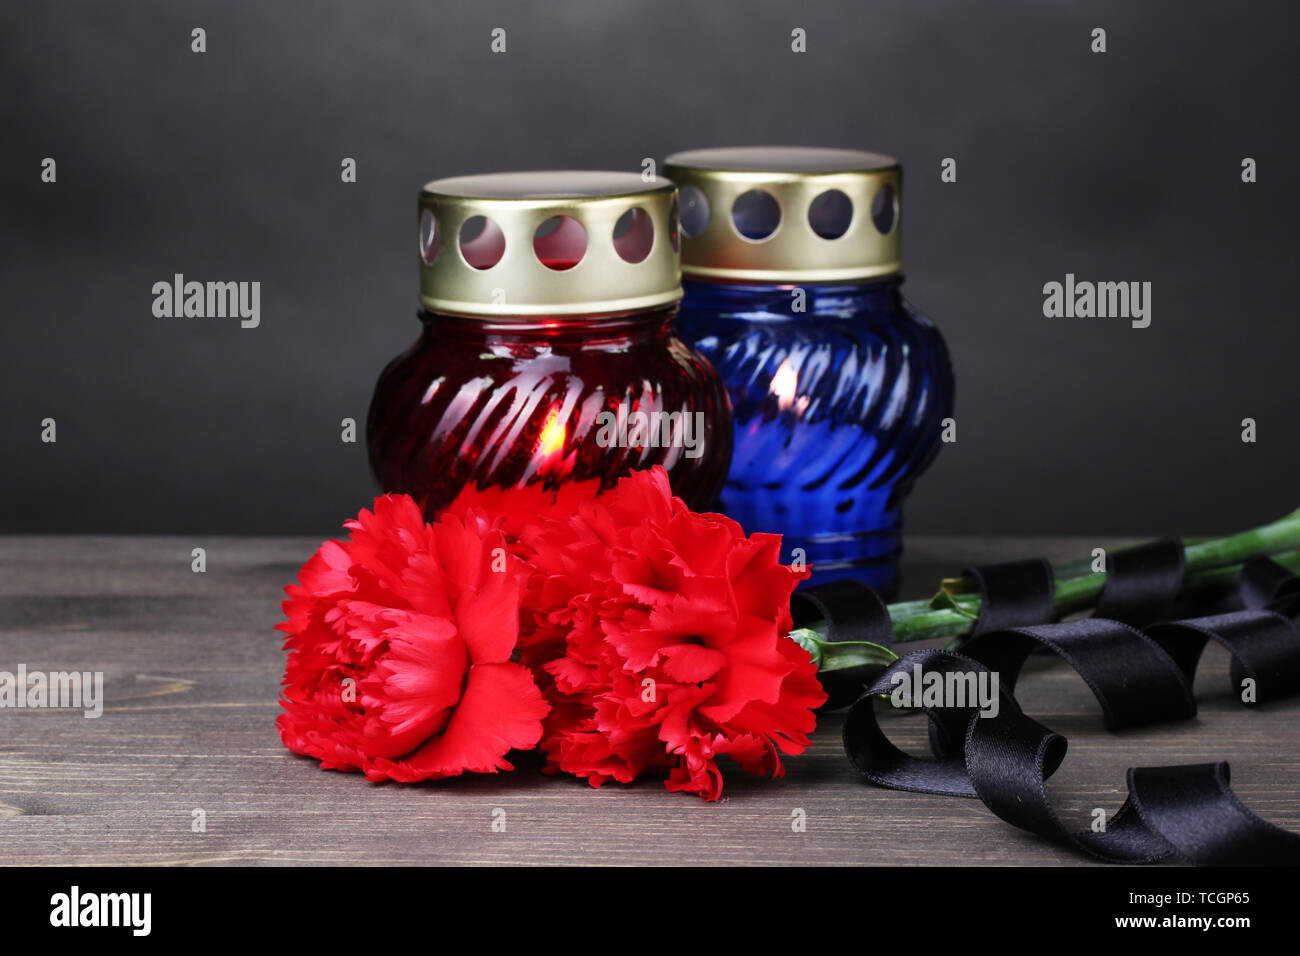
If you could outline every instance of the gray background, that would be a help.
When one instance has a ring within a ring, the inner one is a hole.
[[[416,335],[415,194],[426,179],[477,171],[556,167],[639,169],[640,158],[698,146],[780,143],[868,148],[897,155],[904,162],[907,295],[944,330],[957,364],[959,437],[921,480],[906,513],[912,531],[981,533],[1215,533],[1271,519],[1299,504],[1293,376],[1300,330],[1292,303],[1297,254],[1295,4],[1271,3],[821,2],[771,3],[593,0],[542,3],[226,2],[216,3],[6,3],[0,15],[3,163],[0,532],[328,532],[373,494],[364,445],[339,442],[340,418],[364,419],[375,376]],[[1069,271],[1082,278],[1153,282],[1153,325],[1137,331],[1120,319],[1044,319],[1041,287]],[[151,286],[177,272],[198,280],[261,280],[262,327],[244,331],[236,320],[154,319]],[[1091,27],[1108,28],[1109,53],[1089,53]],[[358,159],[359,183],[340,183],[341,157]],[[1258,159],[1259,183],[1240,183],[1241,157]],[[958,183],[939,182],[940,159],[958,158]],[[40,443],[40,419],[57,418],[58,444]],[[508,53],[489,53],[489,31],[507,28]],[[1239,441],[1244,416],[1259,420],[1259,443]],[[44,156],[58,160],[58,184],[38,181]],[[793,26],[808,30],[808,53],[789,52]],[[207,29],[208,53],[190,53],[192,27]]]

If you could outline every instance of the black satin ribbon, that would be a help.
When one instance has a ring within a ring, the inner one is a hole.
[[[1163,541],[1113,554],[1097,614],[1086,620],[1049,624],[1053,589],[1050,566],[1038,560],[986,566],[964,572],[978,582],[983,612],[961,654],[929,649],[912,652],[875,676],[845,716],[844,739],[847,756],[868,781],[889,788],[981,799],[999,818],[1112,863],[1154,863],[1175,855],[1199,865],[1300,865],[1300,836],[1267,823],[1246,809],[1230,789],[1227,763],[1129,769],[1127,799],[1101,832],[1072,832],[1059,820],[1044,785],[1064,759],[1068,741],[1024,713],[1012,693],[1026,658],[1036,650],[1049,651],[1071,665],[1092,690],[1111,731],[1195,716],[1193,683],[1204,646],[1213,639],[1229,651],[1231,693],[1249,707],[1300,693],[1300,631],[1291,619],[1300,614],[1300,579],[1267,557],[1245,563],[1235,593],[1204,598],[1202,607],[1230,607],[1227,612],[1160,622],[1174,604],[1184,575],[1183,547],[1178,541]],[[999,673],[999,713],[982,717],[974,707],[927,707],[933,760],[920,760],[902,752],[886,738],[875,717],[875,697],[892,692],[896,676],[920,667],[923,673]],[[814,614],[829,621],[846,614],[845,601],[861,600],[861,592],[828,585]],[[870,623],[853,632],[878,642],[889,615],[877,597],[863,614]]]
[[[1173,607],[1182,584],[1184,573],[1184,550],[1180,539],[1165,539],[1109,553],[1107,560],[1107,577],[1102,594],[1093,612],[1093,617],[1119,621],[1136,626],[1143,626],[1160,619]]]
[[[1154,625],[1145,633],[1162,648],[1180,669],[1186,683],[1190,688],[1202,650],[1210,639],[1220,643],[1230,654],[1230,690],[1246,704],[1255,704],[1300,693],[1300,635],[1290,619],[1274,611],[1244,611]],[[1248,679],[1253,684],[1249,689],[1243,685]]]
[[[962,575],[975,579],[981,598],[981,609],[972,632],[976,635],[1022,624],[1035,624],[1050,620],[1053,614],[1054,578],[1051,564],[1042,558],[1028,560],[986,565],[965,569]]]
[[[858,580],[843,578],[820,585],[795,591],[791,598],[790,606],[794,627],[801,628],[823,620],[827,625],[826,639],[833,642],[862,641],[888,645],[892,638],[892,627],[887,606],[874,589]],[[863,687],[874,679],[883,668],[878,665],[863,665],[820,674],[819,679],[828,695],[827,701],[819,710],[832,710],[848,706],[861,695]]]
[[[962,648],[962,652],[1000,675],[999,684],[1012,693],[1028,653],[1040,646],[1046,648],[1072,666],[1090,688],[1100,703],[1107,728],[1116,731],[1152,723],[1191,718],[1197,712],[1188,677],[1159,642],[1124,623],[1094,618],[993,632],[970,640]]]
[[[1238,587],[1239,600],[1244,608],[1273,610],[1290,618],[1300,616],[1300,579],[1267,556],[1249,559],[1243,566]]]
[[[1096,616],[1137,625],[1154,621],[1173,605],[1183,578],[1183,550],[1180,542],[1171,538],[1112,553],[1108,561],[1108,575]],[[968,567],[962,575],[975,580],[981,600],[981,610],[972,630],[972,637],[1019,626],[1042,624],[1052,619],[1055,584],[1051,564],[1043,558]],[[827,621],[829,641],[867,641],[888,645],[893,637],[887,606],[874,590],[859,581],[845,578],[795,592],[790,602],[795,627],[804,627],[820,621]],[[820,710],[833,710],[848,706],[859,696],[863,687],[879,673],[880,667],[864,666],[819,675],[829,699]],[[1257,587],[1261,592],[1286,585],[1272,580],[1261,570]],[[1300,606],[1300,586],[1295,595]]]
[[[889,788],[976,798],[1009,823],[1114,863],[1151,863],[1176,855],[1200,865],[1300,865],[1300,837],[1257,818],[1231,793],[1226,763],[1130,769],[1128,799],[1101,832],[1072,832],[1059,820],[1044,787],[1065,756],[1067,739],[1024,714],[1011,691],[1029,650],[1044,646],[1070,664],[1094,692],[1110,730],[1191,717],[1195,712],[1192,682],[1204,643],[1213,638],[1232,654],[1234,692],[1246,676],[1255,679],[1254,703],[1300,692],[1300,630],[1285,617],[1270,610],[1247,610],[1157,625],[1141,631],[1116,621],[1092,619],[988,632],[972,640],[959,654],[932,649],[909,653],[884,671],[850,709],[844,727],[844,744],[850,760],[868,781]],[[887,739],[876,720],[874,698],[894,690],[896,676],[919,668],[926,672],[973,674],[998,670],[1000,695],[997,715],[983,716],[972,706],[930,707],[932,762],[904,754]],[[1269,603],[1277,604],[1286,588],[1274,588]]]
[[[1165,539],[1110,553],[1107,562],[1107,579],[1093,616],[1140,626],[1162,619],[1174,606],[1184,577],[1184,555],[1182,543],[1176,539]],[[972,631],[974,636],[1011,627],[1044,623],[1051,620],[1055,586],[1051,565],[1043,558],[986,565],[965,569],[963,575],[975,580],[981,599],[980,614]]]

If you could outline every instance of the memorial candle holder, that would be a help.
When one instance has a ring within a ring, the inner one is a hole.
[[[681,294],[675,187],[668,180],[629,173],[559,171],[466,176],[431,182],[421,192],[419,204],[420,335],[412,347],[389,363],[378,380],[368,417],[367,438],[372,471],[384,491],[409,493],[432,519],[466,486],[510,488],[539,484],[554,490],[566,481],[599,478],[606,488],[631,470],[663,465],[676,494],[697,510],[713,505],[729,463],[732,433],[727,391],[710,363],[674,335],[673,323]]]
[[[947,349],[937,329],[901,297],[901,167],[890,157],[850,150],[773,147],[687,151],[667,157],[664,173],[680,185],[684,302],[677,324],[682,336],[713,362],[728,385],[735,414],[735,448],[720,503],[749,532],[783,532],[785,560],[804,560],[814,567],[813,584],[839,577],[858,577],[888,597],[897,589],[903,499],[937,452],[944,420],[952,413],[953,379]]]

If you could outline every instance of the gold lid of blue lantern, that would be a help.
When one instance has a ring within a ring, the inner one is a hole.
[[[683,275],[694,279],[783,283],[864,280],[901,271],[900,204],[902,169],[893,157],[847,149],[797,147],[738,147],[678,152],[665,159],[664,174],[678,184]]]

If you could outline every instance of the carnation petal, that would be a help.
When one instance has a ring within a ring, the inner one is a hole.
[[[504,757],[512,749],[527,749],[536,745],[542,736],[542,719],[550,711],[529,671],[518,664],[507,662],[482,664],[471,668],[464,692],[443,734],[428,742],[408,758],[382,767],[395,780],[422,780],[456,775],[467,771],[488,772],[513,769]]]
[[[727,656],[719,651],[697,644],[675,644],[664,648],[661,652],[666,661],[663,667],[664,672],[675,680],[683,682],[698,682],[707,680],[727,665]]]

